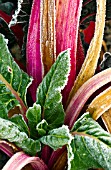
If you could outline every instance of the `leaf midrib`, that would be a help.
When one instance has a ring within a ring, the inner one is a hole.
[[[21,106],[20,111],[21,109],[22,114],[25,114],[27,110],[27,108],[22,100],[19,96],[19,95],[12,87],[5,79],[0,73],[0,79],[12,93],[19,102]]]
[[[94,139],[98,142],[100,143],[100,142],[107,146],[109,148],[111,148],[111,147],[99,139],[95,136],[90,135],[85,133],[86,132],[79,132],[75,131],[75,132],[70,133],[74,136],[78,135],[76,136],[88,137]]]

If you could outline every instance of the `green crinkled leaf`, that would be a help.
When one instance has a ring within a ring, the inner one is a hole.
[[[26,116],[28,120],[28,124],[30,129],[30,136],[34,138],[37,137],[37,133],[36,128],[37,124],[41,121],[41,106],[38,104],[34,103],[33,107],[30,107],[27,111]]]
[[[20,131],[18,126],[14,123],[8,120],[7,120],[0,118],[0,139],[5,139],[9,141],[9,142],[13,142],[14,143],[24,151],[29,154],[31,155],[35,155],[37,152],[41,150],[40,142],[37,140],[34,141],[33,139],[29,138],[25,132],[22,132]]]
[[[62,99],[61,90],[63,90],[68,80],[68,78],[70,67],[70,53],[69,48],[68,50],[61,53],[60,54],[48,73],[45,77],[42,82],[39,86],[37,90],[37,103],[41,105],[42,107],[42,118],[43,118],[48,122],[50,129],[56,128],[61,126],[63,124],[64,120],[64,112],[62,104]]]
[[[37,124],[36,129],[39,135],[43,136],[46,135],[46,134],[48,130],[48,122],[47,124],[46,120],[43,119],[40,123]]]
[[[25,132],[27,134],[29,134],[29,130],[27,125],[22,115],[14,115],[14,116],[10,118],[10,121],[15,123],[18,127],[20,131]]]
[[[4,106],[0,100],[0,117],[6,119],[8,119],[8,114],[7,116],[8,110],[5,105]]]
[[[40,137],[40,141],[44,144],[50,146],[52,149],[57,150],[57,149],[62,147],[63,146],[68,144],[72,138],[71,133],[70,135],[69,130],[67,126],[63,125],[63,126],[57,129],[54,129],[50,131],[49,132],[47,136],[43,136],[41,139]]]
[[[7,47],[7,45],[3,35],[1,33],[0,36],[0,114],[3,113],[3,107],[5,108],[4,113],[4,114],[12,108],[17,105],[24,105],[20,107],[25,107],[24,102],[26,105],[26,94],[27,88],[31,83],[32,79],[24,72],[21,70],[13,59]],[[3,105],[5,106],[2,106]]]
[[[102,168],[106,170],[111,170],[111,134],[110,134],[103,129],[101,127],[97,122],[93,120],[89,114],[85,114],[76,122],[73,128],[73,133],[74,137],[71,144],[72,152],[72,153],[74,157],[71,162],[71,168],[68,169],[75,170],[87,170],[90,168]],[[70,163],[69,166],[70,168]]]

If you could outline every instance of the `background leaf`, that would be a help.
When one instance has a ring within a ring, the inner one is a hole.
[[[10,23],[10,27],[12,25],[15,25],[17,23],[27,23],[29,21],[29,17],[31,9],[31,1],[29,0],[17,0],[17,9],[15,11],[14,16],[13,14],[12,19]]]
[[[0,33],[4,35],[7,40],[8,38],[8,47],[9,47],[11,52],[13,53],[13,56],[19,59],[20,59],[20,54],[21,56],[20,52],[20,48],[18,44],[17,39],[13,32],[12,31],[8,26],[8,24],[1,16],[0,19]],[[16,53],[15,51],[13,52],[12,52],[13,50],[11,49],[16,48]]]
[[[50,70],[39,86],[37,90],[37,104],[40,104],[42,107],[42,118],[46,120],[49,125],[50,129],[56,128],[62,125],[64,121],[64,112],[62,104],[62,96],[60,92],[61,92],[66,84],[68,79],[68,76],[70,68],[70,54],[69,50],[68,50],[61,53],[60,54],[57,59],[53,66],[52,66]]]
[[[96,9],[96,0],[83,0],[83,5],[81,14],[80,23],[80,24],[84,25],[90,22],[91,21],[95,21]],[[110,10],[111,6],[111,0],[106,0],[106,20],[107,20],[111,19],[111,14]]]
[[[12,2],[8,2],[2,3],[1,1],[0,6],[0,10],[4,11],[6,14],[11,15],[13,10],[14,10],[15,6]]]
[[[31,11],[32,4],[32,0],[17,0],[18,5],[17,6],[16,11],[15,9],[15,13],[12,17],[12,19],[9,25],[12,26],[20,23],[22,26],[24,34],[23,37],[22,49],[21,50],[23,60],[26,59],[26,51],[27,35],[29,23],[29,19]]]
[[[24,72],[21,70],[13,59],[7,47],[7,45],[3,35],[0,34],[0,102],[0,109],[3,113],[3,107],[4,107],[6,112],[12,108],[17,105],[21,105],[22,109],[23,110],[25,111],[26,109],[24,103],[26,104],[26,96],[27,88],[31,83],[32,79]],[[5,106],[2,106],[3,105]]]
[[[16,0],[17,2],[17,8],[14,15],[12,17],[12,21],[11,20],[12,24],[16,24],[12,22],[22,23],[28,23],[31,9],[32,1],[30,0]]]
[[[20,131],[18,126],[14,123],[8,120],[7,120],[0,118],[0,139],[5,139],[9,141],[10,142],[14,142],[16,145],[17,146],[24,150],[25,152],[29,154],[34,155],[39,151],[40,151],[41,147],[40,146],[40,142],[36,140],[34,141],[33,139],[29,138],[28,137],[26,133],[24,132],[22,132]]]
[[[52,129],[54,130],[49,131],[48,135],[41,138],[40,139],[41,142],[46,145],[50,146],[52,149],[57,150],[57,149],[63,147],[61,146],[67,145],[72,137],[70,133],[69,134],[69,130],[67,126],[63,125],[63,126],[57,129]]]
[[[74,153],[74,158],[71,163],[71,170],[75,169],[76,170],[86,170],[90,168],[102,168],[106,170],[110,170],[111,168],[111,134],[110,134],[103,129],[101,127],[96,121],[95,122],[87,112],[86,114],[81,117],[75,124],[73,130],[74,139],[73,139],[71,144],[73,155]]]

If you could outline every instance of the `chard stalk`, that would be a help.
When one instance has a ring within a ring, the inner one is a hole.
[[[41,33],[40,38],[41,55],[41,56],[43,62],[44,74],[45,76],[46,74],[49,70],[53,63],[54,63],[56,54],[56,46],[55,42],[56,44],[55,37],[55,1],[53,0],[41,0],[41,8],[40,25],[41,25],[40,28]]]
[[[88,107],[88,110],[89,112],[92,116],[94,120],[96,120],[106,111],[111,108],[111,87],[108,88],[101,93],[97,96],[95,97],[93,101],[92,101]]]
[[[84,51],[81,39],[80,32],[78,34],[77,50],[76,57],[76,76],[77,76],[84,61],[85,57]]]
[[[12,144],[3,140],[0,140],[0,150],[1,150],[10,157],[13,156],[14,153],[18,151],[19,150],[15,147],[16,146]]]
[[[28,33],[27,44],[26,50],[27,66],[27,73],[31,76],[32,76],[34,80],[33,80],[32,84],[29,89],[30,89],[30,91],[33,101],[36,101],[36,90],[39,84],[41,83],[42,79],[43,70],[42,69],[42,64],[40,52],[40,0],[34,0],[32,6],[32,8],[30,18]]]
[[[30,163],[31,163],[34,169],[37,170],[48,170],[48,169],[47,167],[41,159],[37,157],[31,157],[22,152],[17,152],[19,153],[14,154],[10,159],[5,165],[2,170],[20,170],[26,165]]]
[[[105,113],[101,115],[101,117],[108,132],[111,133],[111,107],[110,109],[105,112]]]
[[[96,67],[97,67],[97,63],[99,58],[102,44],[103,37],[105,24],[106,8],[106,0],[102,1],[101,0],[97,0],[97,11],[96,16],[95,31],[94,36],[90,44],[85,61],[84,62],[78,76],[72,89],[69,96],[68,100],[67,105],[69,104],[72,98],[79,88],[89,79],[94,75]]]
[[[66,150],[67,152],[66,146],[62,146],[64,147],[58,149],[55,151],[53,151],[50,157],[48,164],[49,169],[59,170],[60,169],[64,169],[65,166],[67,162],[67,155],[65,154],[67,154]]]
[[[101,87],[110,82],[111,82],[111,68],[107,69],[106,70],[99,73],[94,76],[87,81],[81,86],[72,99],[66,110],[65,123],[66,124],[68,125],[70,129],[72,128],[76,120],[84,105],[90,96],[97,90]]]
[[[68,82],[66,87],[65,88],[63,92],[63,103],[66,103],[66,101],[68,97],[68,95],[74,83],[75,78],[76,74],[76,60],[77,42],[78,34],[79,22],[82,6],[82,1],[84,0],[56,0],[56,49],[57,55],[61,52],[69,48],[71,48],[71,56],[70,54],[71,62],[71,69]]]

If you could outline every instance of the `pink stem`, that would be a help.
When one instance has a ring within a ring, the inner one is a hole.
[[[77,42],[78,34],[79,22],[82,5],[82,0],[74,0],[76,1],[70,0],[71,1],[65,0],[56,0],[56,6],[57,10],[56,19],[56,45],[57,55],[61,52],[69,48],[71,48],[71,69],[69,78],[68,83],[68,84],[63,91],[63,104],[65,104],[67,100],[68,96],[69,93],[71,89],[74,84],[74,82],[76,74],[76,60]]]
[[[86,102],[91,95],[97,90],[101,87],[110,82],[111,82],[111,68],[107,69],[106,70],[99,73],[94,76],[87,81],[82,85],[74,96],[69,104],[67,109],[66,112],[65,120],[65,124],[69,126],[70,130],[72,128],[83,107]]]
[[[41,157],[43,161],[47,164],[48,164],[49,159],[52,153],[52,149],[47,145],[45,145],[42,150]]]
[[[80,34],[79,32],[78,37],[78,42],[77,47],[76,60],[76,76],[77,76],[80,70],[85,58],[84,51],[81,39]]]
[[[40,52],[40,0],[34,0],[33,2],[31,14],[30,19],[28,32],[27,45],[26,49],[27,65],[27,73],[31,76],[32,76],[34,80],[33,80],[32,84],[29,89],[33,100],[35,103],[36,99],[36,90],[39,84],[41,83],[42,79],[42,64]]]
[[[51,169],[53,168],[51,167],[53,167],[55,162],[58,160],[59,156],[61,156],[61,154],[65,151],[66,147],[67,146],[63,146],[63,147],[57,150],[52,152],[51,156],[48,163],[48,168]]]
[[[13,156],[14,152],[12,148],[8,143],[4,141],[0,141],[0,150],[4,152],[4,153],[10,157]]]
[[[32,164],[33,168],[35,168],[35,170],[48,170],[47,166],[46,166],[42,160],[38,157],[31,157],[22,152],[17,152],[19,153],[14,154],[6,164],[3,168],[2,170],[20,170],[25,166],[30,163]]]

